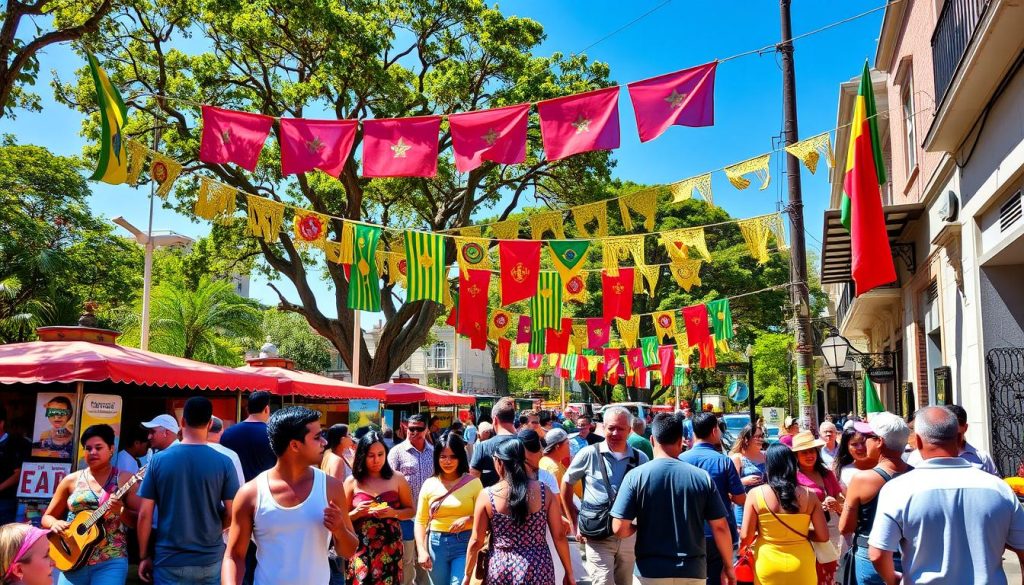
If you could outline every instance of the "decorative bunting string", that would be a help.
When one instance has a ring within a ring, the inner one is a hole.
[[[548,212],[530,215],[528,219],[531,229],[531,233],[532,239],[537,240],[543,239],[543,235],[549,231],[555,236],[555,239],[564,240],[565,238],[563,218],[563,213],[559,211]]]
[[[632,231],[633,227],[632,219],[630,213],[631,210],[644,216],[644,224],[647,231],[654,231],[655,217],[657,206],[658,194],[658,190],[653,188],[649,188],[619,198],[619,205],[624,228],[628,231]]]
[[[795,143],[784,148],[787,152],[800,159],[809,171],[814,174],[821,156],[825,156],[826,165],[830,168],[834,168],[834,156],[829,132],[826,132]]]
[[[221,223],[230,223],[233,219],[233,215],[236,209],[236,189],[205,177],[200,177],[200,187],[196,203],[194,207],[194,213],[199,217]]]
[[[282,225],[285,207],[282,203],[252,195],[248,195],[247,199],[248,217],[248,229],[250,234],[261,238],[270,244],[278,241]]]
[[[585,237],[590,238],[590,237],[603,238],[607,236],[608,232],[608,227],[607,204],[604,200],[597,202],[583,205],[572,208],[572,214],[576,222],[577,231]],[[597,228],[592,233],[587,226],[592,222],[597,222]]]
[[[758,190],[763,190],[768,187],[770,180],[770,171],[769,167],[771,152],[763,155],[746,160],[727,167],[724,170],[725,174],[734,187],[742,191],[751,185],[751,181],[743,176],[749,173],[753,173],[763,182]]]
[[[710,205],[714,206],[711,187],[711,172],[700,175],[683,180],[669,185],[670,191],[673,196],[673,201],[678,203],[692,198],[692,193],[695,189]]]

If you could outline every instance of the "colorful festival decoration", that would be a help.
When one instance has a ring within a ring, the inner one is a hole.
[[[488,303],[488,290],[492,273],[488,270],[467,270],[460,272],[458,314],[458,332],[470,338],[472,349],[484,349],[487,344],[489,326],[487,313]],[[508,322],[506,318],[506,328]]]
[[[285,207],[282,203],[273,200],[247,195],[248,230],[249,234],[262,239],[268,243],[274,243],[278,241],[283,223]]]
[[[627,195],[623,196],[618,199],[623,226],[628,231],[633,231],[633,224],[630,210],[644,216],[644,226],[649,231],[653,231],[655,223],[655,216],[657,208],[658,193],[657,189],[649,188]]]
[[[524,162],[526,157],[527,133],[530,103],[473,112],[448,115],[456,168],[460,172],[468,172],[478,167],[485,161],[489,161],[501,164],[516,164]]]
[[[674,183],[669,186],[674,202],[678,203],[690,199],[694,190],[698,192],[704,200],[708,202],[710,205],[714,205],[711,187],[711,173],[707,173],[693,177]]]
[[[517,343],[527,343],[531,342],[532,332],[531,320],[529,316],[521,315],[518,320],[516,340]]]
[[[743,190],[750,186],[750,180],[742,176],[753,172],[762,182],[759,190],[763,190],[767,188],[770,182],[770,171],[769,167],[770,159],[770,153],[758,156],[724,168],[724,172],[731,183],[738,189]]]
[[[323,249],[325,245],[329,221],[328,216],[314,212],[304,211],[293,214],[294,242],[301,247],[305,246]],[[378,240],[381,229],[376,226],[366,226],[376,228]]]
[[[500,309],[494,309],[491,313],[488,331],[488,338],[493,339],[499,339],[504,337],[507,331],[511,328],[512,322],[512,315],[507,311]]]
[[[714,342],[712,337],[709,323],[707,306],[702,304],[683,308],[682,313],[686,325],[687,341],[689,347],[696,347],[700,354],[700,368],[714,368],[716,364],[716,358]]]
[[[627,88],[635,111],[637,126],[641,142],[647,142],[658,137],[672,125],[697,127],[714,125],[714,84],[717,61],[684,70],[628,84]]]
[[[542,101],[537,104],[546,158],[551,161],[556,161],[575,154],[598,150],[609,150],[619,148],[620,138],[618,108],[619,88],[614,86],[589,92]]]
[[[354,230],[355,243],[352,268],[350,274],[347,300],[349,309],[376,312],[380,311],[380,287],[375,258],[378,244],[380,240],[381,231],[379,227],[361,224],[356,224]]]
[[[610,337],[610,324],[601,318],[588,318],[586,321],[588,339],[586,349],[600,349],[609,343]]]
[[[255,170],[260,154],[274,122],[274,117],[230,110],[204,105],[202,109],[203,126],[199,154],[200,161],[215,164],[233,163],[251,172]]]
[[[616,318],[615,320],[618,332],[623,344],[626,348],[632,348],[636,347],[638,341],[640,320],[640,315],[634,315],[628,319]]]
[[[588,297],[585,280],[582,275],[576,275],[567,280],[564,280],[564,293],[563,297],[565,301],[586,302]]]
[[[126,108],[118,90],[112,83],[91,52],[87,56],[94,85],[100,114],[101,126],[100,151],[96,169],[89,180],[97,180],[111,184],[119,184],[128,182],[128,156],[126,138],[122,132],[127,120]]]
[[[503,306],[533,297],[537,293],[539,271],[541,242],[532,240],[501,240],[498,245],[499,249],[499,259],[501,274],[501,302]]]
[[[358,127],[358,122],[354,120],[311,120],[288,118],[280,118],[280,127],[281,171],[284,176],[303,173],[318,169],[335,178],[339,177],[351,152]]]
[[[441,116],[424,116],[407,118],[367,120],[363,122],[363,177],[432,177],[436,175],[439,148],[438,137],[441,121]]]
[[[531,299],[531,321],[535,329],[559,328],[562,317],[562,284],[558,273],[553,271],[541,271],[538,276],[536,293]]]
[[[200,187],[194,209],[194,213],[199,217],[219,223],[230,223],[234,219],[233,215],[236,209],[236,198],[237,190],[229,186],[205,177],[200,177]]]
[[[443,304],[447,287],[444,239],[441,235],[412,231],[405,231],[405,256],[407,260],[407,302],[412,302],[418,300],[431,300]]]
[[[611,275],[606,272],[602,272],[603,308],[603,318],[606,326],[611,324],[614,318],[630,319],[632,315],[633,287],[634,283],[633,268],[619,268],[617,275]]]
[[[729,351],[728,341],[733,338],[733,326],[730,302],[728,298],[724,298],[710,301],[706,304],[710,319],[714,337],[717,348],[724,352]]]
[[[579,274],[583,266],[591,243],[585,240],[548,240],[547,244],[553,266],[560,275],[563,281],[567,281]]]
[[[659,343],[667,337],[670,339],[674,339],[677,333],[676,326],[676,314],[674,310],[657,312],[652,315],[657,337]]]
[[[793,144],[789,146],[785,147],[785,151],[791,154],[801,160],[806,168],[813,174],[816,172],[817,165],[821,157],[824,156],[826,163],[829,168],[834,168],[834,156],[829,132],[825,132]]]

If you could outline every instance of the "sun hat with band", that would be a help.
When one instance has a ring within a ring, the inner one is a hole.
[[[816,439],[811,431],[802,431],[793,436],[791,451],[796,452],[818,448],[825,445],[824,441],[820,439]]]

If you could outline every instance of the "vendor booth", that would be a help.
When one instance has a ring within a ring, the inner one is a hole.
[[[382,390],[386,393],[384,400],[385,407],[384,414],[385,424],[395,430],[396,440],[404,437],[403,424],[411,414],[419,412],[429,415],[439,430],[449,427],[456,418],[460,407],[473,407],[476,401],[472,395],[461,394],[419,384],[416,378],[396,378],[391,382],[379,384],[373,387]]]

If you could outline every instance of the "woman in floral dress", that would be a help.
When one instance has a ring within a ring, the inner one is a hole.
[[[403,545],[400,521],[412,519],[415,513],[410,486],[402,474],[393,470],[387,462],[387,448],[381,433],[371,432],[361,438],[356,447],[351,476],[346,479],[344,486],[350,509],[350,516],[359,541],[356,553],[348,564],[348,583],[358,585],[400,585],[402,581],[402,561]]]
[[[554,568],[545,533],[550,529],[560,561],[565,569],[562,585],[575,584],[572,564],[561,518],[561,509],[553,493],[538,481],[529,479],[525,464],[525,450],[521,439],[509,439],[499,445],[494,455],[495,469],[502,481],[484,490],[475,505],[473,532],[469,542],[464,583],[468,583],[475,572],[485,537],[489,532],[491,537],[486,580],[487,585],[555,585]]]

